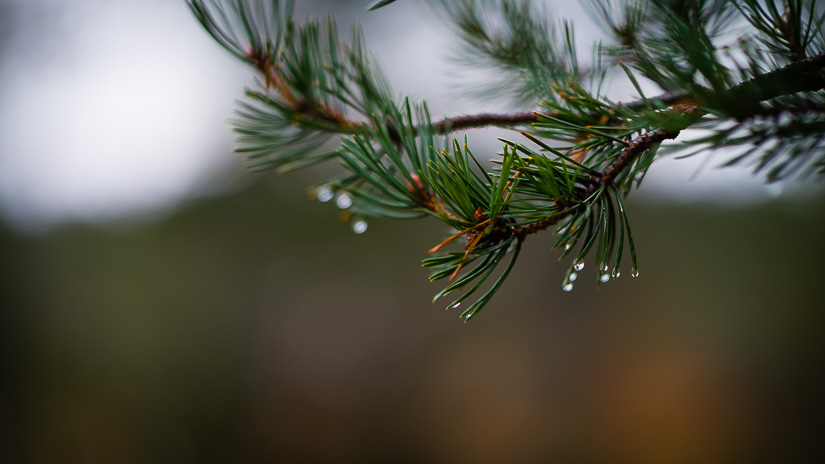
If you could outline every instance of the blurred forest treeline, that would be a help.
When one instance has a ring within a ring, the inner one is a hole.
[[[468,325],[429,300],[435,288],[416,264],[444,231],[424,222],[373,222],[365,235],[357,236],[335,217],[335,206],[309,201],[301,191],[306,178],[265,176],[241,190],[222,197],[194,201],[169,216],[140,224],[69,225],[38,235],[24,236],[4,226],[0,238],[3,260],[0,299],[4,370],[0,458],[5,462],[337,462],[549,462],[674,463],[775,462],[820,451],[821,403],[824,336],[820,277],[825,248],[825,208],[820,197],[736,210],[637,203],[630,207],[642,265],[637,282],[624,276],[596,289],[591,268],[570,294],[560,291],[564,266],[556,261],[549,237],[530,239],[524,257],[494,303]]]

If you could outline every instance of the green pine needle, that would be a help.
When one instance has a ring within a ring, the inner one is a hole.
[[[374,3],[370,6],[368,7],[367,11],[372,11],[386,6],[395,2],[397,0],[379,0]]]

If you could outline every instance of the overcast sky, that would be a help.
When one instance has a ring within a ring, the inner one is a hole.
[[[13,6],[1,24],[4,45],[0,54],[0,215],[23,229],[38,229],[67,220],[99,220],[166,210],[186,198],[216,189],[242,174],[240,159],[231,153],[233,142],[229,119],[250,73],[211,41],[191,16],[183,0],[1,0],[0,7]],[[354,20],[363,21],[367,43],[381,61],[396,93],[427,99],[435,116],[491,109],[484,102],[454,98],[454,67],[448,63],[443,28],[412,0],[403,0],[371,14],[363,11],[371,0],[345,2],[359,7],[347,13],[338,1],[299,2],[299,12],[340,13],[343,26]],[[655,163],[641,196],[652,199],[746,202],[774,197],[782,189],[768,188],[742,170],[713,171],[714,161],[693,181],[689,180],[701,164],[699,160]],[[595,32],[575,2],[552,2],[558,15],[576,19],[578,37],[592,42]],[[471,146],[486,146],[478,139],[493,139],[482,133],[470,134]]]

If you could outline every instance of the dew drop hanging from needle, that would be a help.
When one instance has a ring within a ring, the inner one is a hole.
[[[316,190],[316,196],[318,200],[323,203],[329,202],[334,196],[334,192],[327,185]]]
[[[336,205],[341,209],[347,209],[351,206],[353,202],[351,197],[345,193],[341,193],[336,199]]]
[[[365,220],[361,219],[355,221],[352,225],[352,229],[354,233],[360,235],[366,232],[368,228],[368,224]]]

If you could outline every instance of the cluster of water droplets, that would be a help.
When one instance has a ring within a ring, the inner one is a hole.
[[[563,286],[562,287],[565,292],[569,292],[573,290],[574,283],[578,278],[578,273],[584,269],[584,262],[580,261],[576,261],[573,265],[569,270],[563,282]]]
[[[574,283],[578,278],[578,273],[584,269],[585,265],[583,261],[576,261],[568,271],[563,282],[562,287],[565,292],[573,291]],[[605,283],[612,279],[616,279],[620,277],[621,273],[619,269],[615,268],[611,271],[610,267],[605,263],[603,263],[599,266],[598,281],[601,283]],[[635,266],[630,274],[634,279],[638,277],[639,273]]]
[[[600,264],[600,269],[599,280],[601,283],[605,283],[609,281],[611,277],[611,274],[607,271],[609,271],[609,266],[605,263]]]
[[[343,210],[349,209],[353,204],[353,199],[351,195],[345,192],[342,192],[336,195],[336,193],[330,185],[325,185],[315,189],[315,196],[319,202],[326,203],[331,201],[334,199],[337,207]],[[351,227],[353,232],[360,235],[366,232],[368,228],[368,224],[366,220],[362,218],[356,218],[351,221]]]

